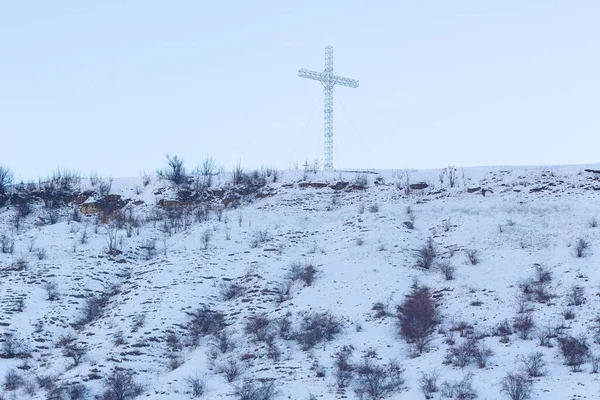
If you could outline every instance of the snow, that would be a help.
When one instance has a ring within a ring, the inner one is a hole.
[[[367,171],[367,190],[334,190],[330,188],[299,187],[299,181],[333,183],[343,180],[352,182],[361,172],[325,172],[283,171],[277,182],[268,183],[276,194],[224,212],[220,222],[214,213],[209,221],[193,223],[168,237],[159,225],[148,222],[129,238],[122,229],[122,255],[108,256],[105,227],[95,228],[95,216],[83,216],[81,222],[70,221],[71,207],[60,209],[60,222],[49,226],[36,223],[45,211],[40,203],[17,232],[11,225],[15,207],[0,208],[0,232],[15,238],[14,254],[0,254],[0,333],[13,332],[30,344],[31,359],[0,359],[0,380],[13,367],[27,378],[55,374],[57,382],[84,382],[93,395],[102,392],[102,380],[114,367],[132,369],[146,390],[143,397],[150,399],[191,399],[185,378],[197,374],[206,380],[206,398],[231,398],[233,387],[214,367],[228,358],[221,354],[216,361],[210,360],[211,338],[201,338],[198,346],[185,346],[174,355],[182,365],[171,371],[166,335],[175,331],[185,337],[188,313],[204,304],[225,313],[229,330],[240,343],[232,355],[237,358],[249,352],[257,357],[247,362],[243,377],[275,379],[282,398],[307,399],[310,393],[321,399],[356,398],[352,388],[337,389],[333,375],[333,354],[345,345],[353,345],[355,363],[367,350],[374,349],[381,363],[395,358],[404,366],[405,388],[389,399],[423,399],[417,384],[422,372],[440,371],[440,381],[460,379],[469,371],[474,373],[473,384],[479,399],[505,399],[498,382],[508,372],[519,368],[519,357],[535,351],[543,352],[549,374],[534,379],[534,399],[595,398],[598,394],[598,374],[590,374],[591,362],[584,364],[582,372],[573,372],[565,365],[554,340],[554,348],[539,347],[537,339],[521,340],[514,333],[507,344],[490,335],[482,339],[495,353],[486,369],[472,364],[462,369],[444,363],[449,328],[455,320],[472,323],[477,333],[487,333],[502,320],[516,317],[520,282],[533,276],[535,263],[552,270],[551,292],[556,296],[546,303],[529,302],[537,327],[564,324],[569,335],[586,334],[594,354],[600,354],[590,329],[599,313],[599,259],[600,227],[590,227],[589,220],[600,217],[598,199],[600,175],[584,169],[600,169],[600,165],[476,167],[456,170],[456,187],[440,182],[440,170]],[[344,320],[345,329],[336,339],[304,352],[294,341],[275,340],[283,356],[277,361],[267,358],[267,345],[253,342],[243,331],[246,318],[260,311],[275,319],[291,313],[293,319],[306,310],[329,311]],[[440,294],[439,307],[444,319],[427,352],[415,358],[409,345],[398,336],[395,317],[376,318],[371,306],[380,301],[389,305],[391,313],[417,281]],[[141,178],[116,178],[110,192],[144,204],[133,207],[135,216],[148,217],[160,199],[176,199],[175,190],[157,179],[144,188]],[[294,286],[292,298],[280,304],[269,290],[283,281],[292,262],[313,261],[323,272],[311,287]],[[414,267],[414,250],[423,245],[432,236],[441,259],[449,259],[457,268],[455,280],[446,281],[437,269],[426,271]],[[116,283],[120,288],[100,317],[80,330],[73,329],[87,294],[99,292]],[[80,365],[74,367],[54,344],[68,332],[89,350]],[[247,288],[244,296],[228,301],[221,300],[219,285],[231,279]],[[565,295],[574,284],[584,287],[586,304],[567,307]],[[57,301],[47,301],[42,284],[50,279],[58,283],[60,295]],[[146,261],[139,247],[151,238],[156,239],[157,255]],[[574,257],[574,245],[580,237],[590,242],[590,252],[583,258]],[[430,187],[405,194],[401,187],[408,172],[411,183],[426,182]],[[254,248],[251,244],[256,231],[268,231],[271,240]],[[415,230],[405,228],[407,205],[415,212]],[[464,249],[476,249],[481,259],[477,265],[469,264]],[[19,258],[27,259],[28,267],[21,271],[7,270]],[[23,311],[10,313],[17,295],[25,297]],[[16,398],[45,398],[41,388],[33,396],[20,389]],[[47,258],[39,261],[29,244],[46,250]],[[200,236],[208,229],[213,236],[204,251]],[[112,336],[122,330],[126,344],[115,346]],[[565,321],[561,312],[570,307],[577,317]],[[134,330],[135,317],[145,314],[145,324]],[[228,176],[221,174],[213,185],[227,186]],[[484,195],[466,190],[478,187],[492,190]],[[325,377],[317,377],[315,365],[325,368]],[[79,240],[84,229],[89,237],[86,244]],[[369,212],[368,206],[378,204],[379,212]],[[83,180],[81,190],[93,188]],[[368,209],[359,214],[360,202]]]

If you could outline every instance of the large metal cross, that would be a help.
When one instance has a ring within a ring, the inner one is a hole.
[[[333,47],[328,45],[325,49],[325,70],[322,72],[300,69],[298,73],[299,77],[311,79],[319,81],[323,84],[325,97],[324,112],[324,137],[325,135],[324,166],[324,170],[333,170],[333,88],[336,84],[349,87],[356,88],[360,85],[358,80],[342,77],[335,75],[333,69]]]

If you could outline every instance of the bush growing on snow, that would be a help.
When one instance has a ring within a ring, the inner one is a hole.
[[[407,342],[415,345],[417,352],[422,353],[426,349],[435,327],[439,322],[439,314],[429,288],[427,287],[415,287],[407,297],[403,303],[397,307],[397,314],[401,335]]]
[[[415,263],[418,268],[426,269],[430,269],[433,265],[433,263],[437,255],[437,251],[434,244],[433,240],[430,236],[424,245],[416,251],[416,261]]]
[[[516,372],[509,373],[500,381],[501,387],[501,392],[506,394],[511,400],[527,400],[531,398],[533,384],[529,378],[524,374]]]

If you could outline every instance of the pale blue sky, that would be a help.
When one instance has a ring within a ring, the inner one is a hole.
[[[336,88],[334,165],[339,168],[430,168],[457,165],[597,163],[599,142],[600,0],[408,1],[48,1],[0,1],[0,161],[24,179],[46,175],[58,166],[116,176],[136,176],[142,170],[153,172],[164,164],[164,153],[181,155],[190,168],[209,155],[229,169],[240,159],[243,166],[273,165],[282,169],[315,157],[323,158],[323,90],[318,82],[297,78],[298,68],[322,70],[324,46],[334,45],[334,68],[339,75],[361,80],[359,89]]]

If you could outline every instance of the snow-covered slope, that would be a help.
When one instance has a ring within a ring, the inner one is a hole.
[[[599,244],[600,240],[600,203],[600,166],[466,168],[455,172],[454,188],[440,170],[309,173],[287,170],[256,195],[241,196],[241,204],[218,211],[225,194],[215,190],[207,220],[197,200],[178,201],[176,190],[161,180],[144,186],[141,179],[115,179],[110,192],[128,201],[122,228],[100,221],[95,213],[73,220],[73,211],[93,202],[96,187],[84,179],[77,192],[91,191],[56,211],[58,220],[52,225],[49,211],[39,200],[15,228],[16,204],[0,207],[0,232],[15,249],[0,254],[0,332],[3,336],[0,382],[11,370],[30,383],[4,393],[7,398],[45,398],[48,391],[38,387],[38,377],[51,376],[57,385],[85,384],[91,397],[105,391],[105,378],[114,370],[131,370],[149,399],[191,399],[189,378],[199,376],[206,384],[205,398],[229,398],[246,380],[274,380],[281,399],[356,398],[356,382],[340,389],[335,380],[334,354],[351,345],[354,364],[365,357],[382,364],[394,358],[402,365],[405,384],[387,399],[424,399],[418,384],[423,373],[439,372],[439,382],[460,380],[470,372],[479,399],[502,399],[500,380],[509,372],[521,370],[521,358],[539,350],[546,363],[547,375],[533,378],[534,399],[597,398],[600,394],[590,355],[579,373],[566,366],[555,337],[549,340],[551,347],[541,346],[535,333],[548,327],[559,336],[585,334],[592,355],[600,355],[599,345],[593,341],[600,300]],[[426,351],[420,355],[398,335],[396,308],[415,285],[431,287],[442,318]],[[279,334],[282,319],[291,320],[293,332],[307,312],[328,312],[343,323],[342,332],[308,350]],[[204,306],[224,314],[225,329],[237,345],[225,354],[216,348],[213,333],[192,341],[189,328],[192,313]],[[448,361],[449,348],[459,346],[472,334],[495,353],[483,369],[473,362],[461,368]],[[526,340],[514,332],[505,337],[493,335],[499,323],[531,314],[536,328]],[[536,275],[536,266],[551,271],[551,280],[543,286],[550,297],[523,301],[525,282]],[[293,264],[314,265],[319,272],[311,286],[295,281],[288,295],[281,293]],[[273,321],[267,329],[273,340],[259,341],[244,329],[253,314]],[[416,250],[422,248],[430,236],[437,251],[436,264],[429,270],[416,267]],[[27,348],[29,356],[7,357],[6,339]],[[454,280],[446,280],[436,265],[447,260],[456,268]],[[584,304],[568,305],[575,284],[583,289]],[[80,360],[64,356],[66,347],[58,345],[61,339],[83,354]],[[237,365],[241,375],[229,384],[222,369]],[[229,175],[215,176],[213,186],[228,188]],[[54,301],[47,300],[50,283],[56,283],[58,295]],[[379,316],[372,306],[379,301],[388,312]],[[479,261],[473,265],[466,254],[474,250]],[[578,258],[575,250],[584,242],[589,245]],[[81,324],[84,308],[92,314]],[[565,320],[564,311],[573,311],[574,318]],[[427,188],[406,190],[407,178],[414,188]]]

